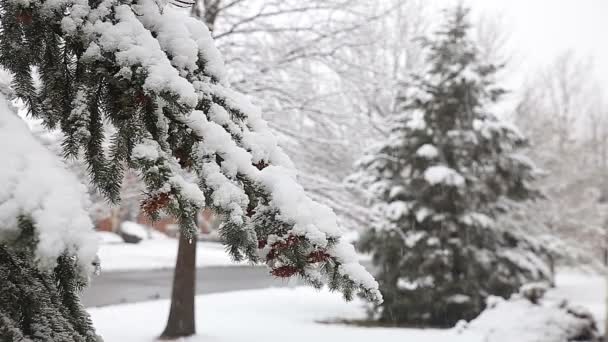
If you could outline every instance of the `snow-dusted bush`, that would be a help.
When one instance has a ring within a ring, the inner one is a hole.
[[[128,221],[123,221],[120,226],[120,234],[126,243],[138,243],[143,240],[150,238],[150,235],[147,228],[140,224],[134,222]]]
[[[458,329],[471,331],[483,337],[483,341],[492,342],[539,342],[600,341],[599,333],[595,322],[592,316],[586,309],[571,305],[565,301],[560,302],[542,298],[543,286],[534,285],[524,286],[519,294],[515,294],[508,300],[498,297],[489,297],[487,308],[480,316],[468,323],[459,324]],[[532,294],[536,304],[526,296]]]

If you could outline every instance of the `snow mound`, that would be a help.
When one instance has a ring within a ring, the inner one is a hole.
[[[36,256],[39,266],[43,268],[53,268],[59,256],[66,252],[76,257],[83,270],[91,270],[92,264],[97,252],[98,240],[93,230],[93,224],[88,214],[87,208],[90,202],[84,185],[80,183],[76,176],[66,171],[64,164],[51,152],[32,136],[26,125],[10,108],[10,104],[4,95],[0,94],[0,159],[4,165],[0,169],[0,242],[10,242],[19,232],[18,217],[29,217],[35,225],[38,241],[36,248]]]
[[[149,237],[148,233],[148,229],[144,226],[140,224],[133,222],[129,221],[125,221],[121,223],[120,230],[122,234],[125,234],[137,237],[141,240],[147,239]]]
[[[599,341],[599,334],[592,315],[583,308],[570,305],[565,301],[541,301],[536,305],[522,295],[514,295],[509,301],[498,297],[489,297],[488,302],[488,308],[479,316],[468,324],[459,324],[456,329],[473,332],[484,337],[483,341],[500,342],[535,342],[539,341],[548,342],[589,341]]]

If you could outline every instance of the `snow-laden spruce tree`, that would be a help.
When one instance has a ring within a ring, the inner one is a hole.
[[[0,341],[55,341],[66,342],[77,341],[96,342],[97,338],[88,315],[80,303],[79,291],[87,284],[97,250],[97,242],[87,210],[88,199],[86,189],[73,174],[69,173],[59,159],[32,136],[24,122],[17,115],[9,101],[8,86],[3,77],[0,83],[0,157],[2,164],[0,174]]]
[[[146,197],[142,204],[143,210],[153,217],[164,211],[175,216],[179,221],[182,231],[177,262],[187,266],[194,263],[196,225],[195,216],[204,207],[211,208],[225,220],[219,231],[228,250],[235,260],[246,259],[267,264],[275,277],[299,276],[314,286],[328,285],[330,289],[342,291],[348,299],[358,290],[373,301],[382,300],[375,281],[358,262],[354,247],[340,239],[341,231],[331,210],[311,200],[296,180],[296,173],[289,159],[278,146],[259,110],[242,95],[231,90],[227,82],[222,58],[214,46],[209,31],[202,22],[160,0],[1,0],[0,64],[14,74],[13,87],[17,96],[26,104],[32,117],[42,120],[47,127],[60,129],[66,137],[63,144],[66,157],[84,156],[92,181],[109,200],[118,202],[122,175],[127,167],[137,169],[146,185]],[[181,317],[170,321],[164,335],[168,337],[194,334],[192,275],[176,273],[176,279],[183,277],[189,286],[174,293],[170,316]]]
[[[518,232],[506,230],[494,221],[496,216],[512,204],[540,195],[528,184],[534,177],[534,165],[516,151],[526,143],[518,130],[487,111],[504,91],[496,86],[493,80],[497,67],[479,60],[476,48],[468,34],[467,9],[459,7],[446,12],[446,21],[431,39],[424,40],[427,68],[407,84],[400,99],[400,113],[393,117],[388,138],[358,162],[359,171],[352,180],[370,191],[377,219],[373,227],[362,238],[360,243],[363,250],[372,253],[384,302],[378,309],[379,318],[383,323],[450,326],[460,319],[471,319],[484,308],[484,299],[490,294],[506,296],[516,291],[525,280],[547,278],[548,272],[541,257],[535,255],[543,249]]]

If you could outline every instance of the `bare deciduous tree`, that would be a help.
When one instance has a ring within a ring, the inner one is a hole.
[[[593,261],[590,257],[598,257],[603,248],[603,242],[606,206],[602,199],[605,195],[606,152],[608,133],[607,128],[608,112],[602,99],[602,90],[595,81],[592,63],[589,59],[577,57],[573,52],[567,51],[560,55],[546,68],[533,75],[519,91],[520,99],[517,108],[515,120],[532,142],[530,154],[547,173],[541,182],[548,200],[540,202],[529,208],[536,216],[543,217],[537,224],[546,226],[550,233],[580,249],[573,254],[586,258],[588,263]]]

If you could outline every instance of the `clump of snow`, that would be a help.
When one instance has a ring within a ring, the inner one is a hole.
[[[23,121],[10,109],[8,101],[5,96],[0,94],[0,159],[4,165],[0,169],[0,240],[10,239],[18,230],[17,218],[22,215],[29,216],[34,222],[39,241],[36,247],[36,255],[40,266],[44,268],[54,268],[58,256],[66,252],[77,257],[79,264],[85,271],[90,271],[97,252],[98,241],[93,230],[93,224],[88,214],[87,208],[90,204],[85,186],[80,183],[76,176],[68,172],[62,162],[34,138]]]
[[[238,111],[247,115],[247,125],[236,132],[231,132],[242,136],[244,147],[251,151],[252,160],[256,162],[262,160],[269,162],[274,165],[282,166],[295,172],[293,163],[278,145],[277,140],[267,123],[262,117],[260,108],[252,104],[246,96],[228,88],[216,85],[212,85],[211,90],[215,96],[219,97],[226,103],[227,107]]]
[[[393,186],[390,190],[389,195],[389,199],[393,199],[398,196],[405,194],[405,189],[403,186],[399,185],[395,186]]]
[[[155,160],[159,158],[159,153],[158,148],[156,145],[148,143],[140,143],[133,148],[132,155],[135,159],[136,158],[151,160]]]
[[[418,230],[409,230],[403,235],[405,245],[410,248],[415,246],[418,242],[428,235],[427,232]]]
[[[425,119],[425,113],[421,111],[417,110],[412,113],[410,118],[407,122],[406,126],[411,129],[414,130],[422,130],[426,128],[427,126]]]
[[[415,152],[417,156],[425,158],[430,159],[436,158],[438,155],[438,151],[436,147],[434,145],[430,144],[425,144],[418,148],[419,149]]]
[[[62,29],[68,35],[75,35],[83,31],[88,37],[84,40],[90,42],[83,56],[83,61],[93,61],[101,58],[107,53],[114,53],[118,64],[124,67],[118,76],[130,78],[132,73],[131,69],[146,76],[143,87],[145,91],[157,94],[167,92],[177,95],[179,103],[192,107],[196,106],[197,96],[191,83],[180,75],[177,69],[172,66],[167,56],[160,46],[159,41],[164,43],[176,37],[171,46],[176,48],[178,53],[173,59],[178,66],[190,67],[197,56],[192,56],[192,51],[197,52],[195,46],[187,47],[188,41],[175,34],[180,32],[175,28],[177,24],[183,23],[183,20],[174,20],[172,29],[174,34],[167,37],[163,30],[160,38],[154,38],[149,30],[143,26],[139,19],[142,15],[136,16],[133,9],[129,6],[109,0],[104,1],[96,8],[92,10],[86,1],[80,0],[72,1],[49,1],[44,4],[47,11],[63,11],[69,5],[70,11],[62,20]],[[139,10],[155,8],[159,11],[159,5],[150,2],[140,6]],[[107,20],[112,10],[114,16],[113,20]]]
[[[472,212],[463,215],[459,218],[462,222],[468,225],[478,225],[485,228],[491,228],[495,223],[494,219],[482,213],[476,212]]]
[[[427,275],[429,276],[420,277],[416,279],[411,279],[404,277],[399,278],[397,283],[397,287],[404,290],[414,290],[420,287],[430,287],[434,286],[434,280],[433,276]]]
[[[432,166],[425,170],[424,174],[424,178],[430,185],[442,184],[450,186],[460,186],[464,185],[465,181],[464,177],[454,170],[446,166],[442,165],[435,165],[437,166]]]
[[[244,209],[248,202],[248,197],[242,189],[220,172],[220,168],[214,163],[205,163],[202,167],[202,173],[205,179],[206,185],[213,190],[212,199],[213,205],[224,208],[230,213],[229,219],[236,224],[242,224],[243,222]]]
[[[461,294],[455,294],[450,296],[446,299],[448,303],[463,304],[469,302],[471,299],[471,297],[467,295]]]
[[[179,96],[179,103],[193,107],[197,104],[197,97],[192,85],[184,78],[180,76],[178,72],[171,64],[165,53],[160,47],[159,43],[142,24],[128,5],[113,6],[115,13],[116,22],[96,20],[88,23],[86,30],[98,36],[93,47],[101,50],[102,53],[115,53],[118,63],[127,68],[136,67],[145,69],[146,78],[143,86],[145,90],[157,94],[168,92]],[[88,55],[101,57],[102,54],[92,53]]]
[[[215,46],[208,28],[198,19],[184,14],[184,12],[171,6],[161,7],[152,0],[144,0],[134,7],[139,14],[138,18],[147,29],[156,33],[156,37],[163,50],[170,53],[172,65],[183,73],[192,72],[198,69],[197,63],[200,59],[204,65],[204,71],[207,75],[212,76],[221,83],[225,83],[226,75],[223,59]]]
[[[434,212],[430,209],[426,207],[422,207],[416,211],[415,215],[418,222],[422,222]]]
[[[396,221],[400,219],[404,216],[408,214],[412,207],[411,203],[402,201],[396,201],[389,203],[386,207],[386,214],[387,218],[391,220]]]
[[[417,284],[413,282],[406,278],[402,277],[397,279],[397,288],[403,290],[409,290],[407,291],[415,290],[418,286]]]

